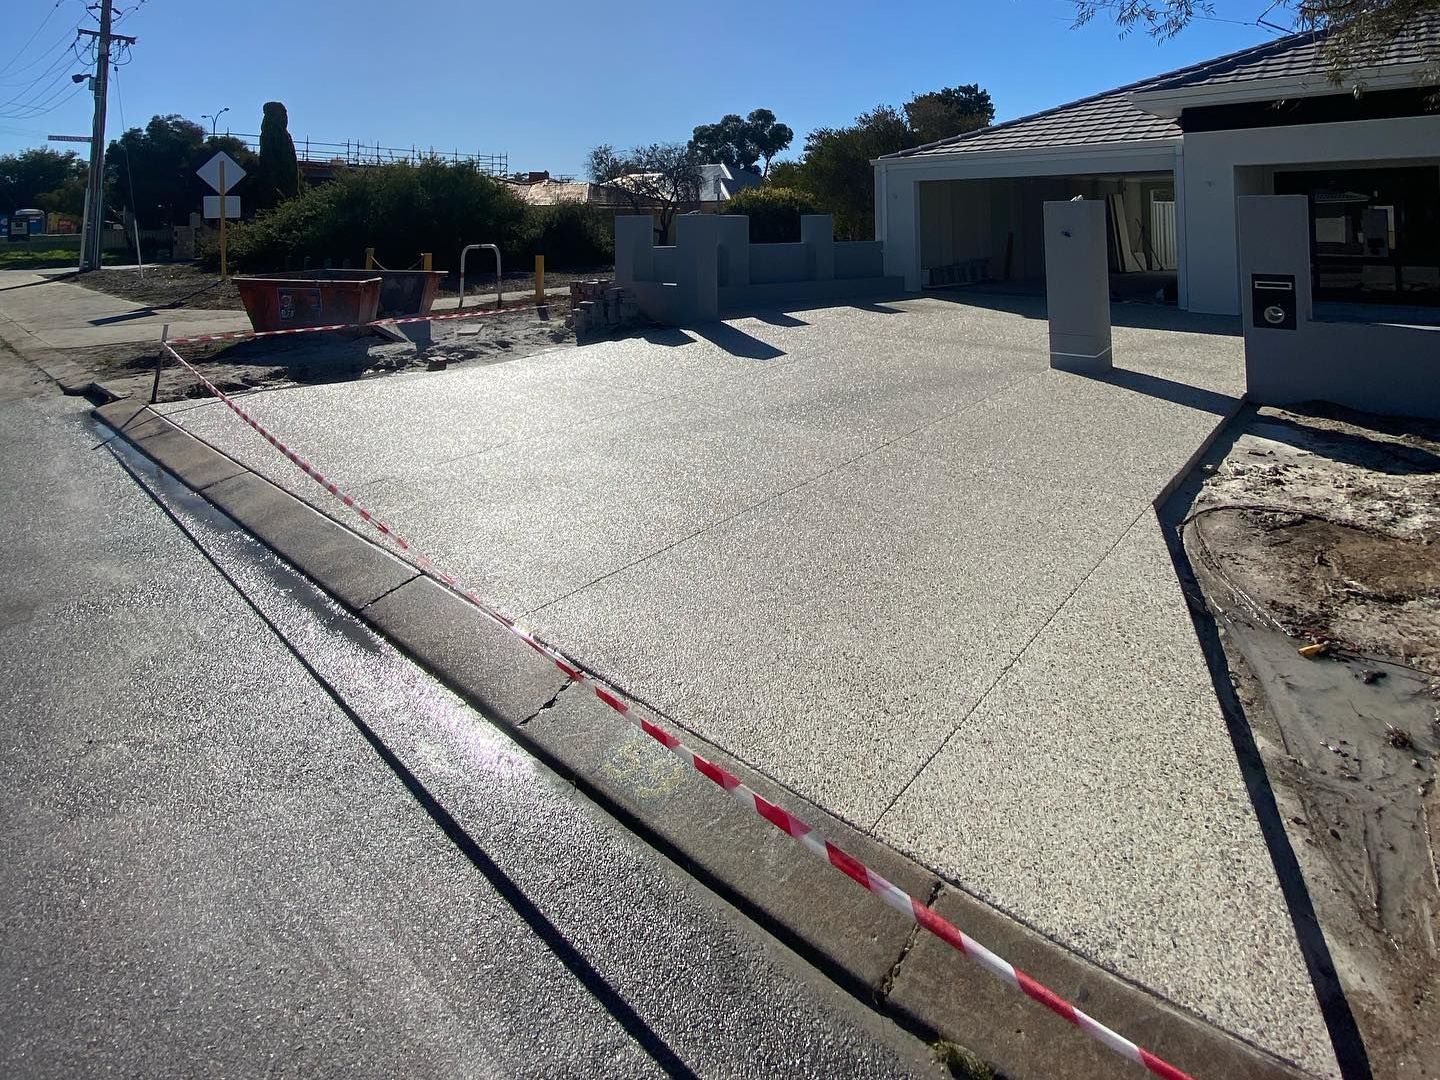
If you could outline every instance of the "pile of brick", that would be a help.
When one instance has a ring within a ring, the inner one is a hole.
[[[643,320],[635,298],[631,291],[608,280],[572,281],[570,287],[574,330],[577,340],[602,336],[617,330],[637,325]]]

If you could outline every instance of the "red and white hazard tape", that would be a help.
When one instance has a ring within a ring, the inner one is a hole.
[[[290,328],[266,331],[246,330],[167,339],[170,345],[186,345],[238,340],[261,339],[274,337],[357,329],[382,325],[402,325],[421,322],[445,321],[485,317],[518,312],[537,310],[540,305],[531,303],[495,308],[464,310],[391,319],[378,319],[367,323],[339,324]]]
[[[979,965],[1071,1023],[1114,1052],[1166,1080],[1193,1080],[1186,1073],[1151,1053],[1069,1003],[960,930],[942,916],[820,835],[808,824],[747,786],[733,773],[688,748],[676,736],[641,716],[624,694],[488,604],[270,432],[166,343],[161,346],[210,392],[298,468],[403,551],[418,570],[438,580],[474,605],[485,617],[498,624],[555,665],[569,679],[588,686],[599,700],[628,720],[694,770],[731,794],[747,810],[757,814],[896,910]]]

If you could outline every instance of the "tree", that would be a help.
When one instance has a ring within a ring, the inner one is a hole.
[[[1384,47],[1420,19],[1440,13],[1440,0],[1280,0],[1258,12],[1256,21],[1276,19],[1275,10],[1287,11],[1294,30],[1325,30],[1324,55],[1332,77],[1338,82],[1348,72],[1382,57]],[[1205,0],[1076,0],[1076,26],[1084,25],[1103,12],[1110,13],[1125,33],[1138,28],[1163,41],[1180,33],[1193,19],[1208,16],[1211,5]],[[1440,53],[1431,53],[1428,72],[1417,73],[1417,82],[1430,82],[1440,73]]]
[[[178,115],[153,116],[144,129],[132,128],[110,143],[105,160],[106,208],[133,210],[142,228],[157,228],[185,222],[190,212],[200,210],[203,185],[192,173],[206,136],[203,127]]]
[[[760,107],[743,118],[737,114],[728,114],[715,124],[701,125],[693,129],[689,149],[700,164],[722,163],[730,167],[758,172],[757,163],[764,159],[764,174],[768,174],[771,160],[790,145],[794,137],[793,129],[778,122],[772,110]]]
[[[807,135],[802,166],[804,188],[824,210],[834,215],[837,236],[852,239],[870,239],[873,235],[873,169],[871,163],[875,158],[907,148],[917,141],[906,119],[895,108],[883,105],[858,117],[853,125],[841,128],[821,128]]]
[[[0,213],[10,213],[17,210],[33,208],[71,212],[68,206],[45,204],[63,202],[74,181],[79,178],[82,203],[87,164],[72,152],[61,153],[47,147],[36,147],[16,154],[0,156]]]
[[[134,212],[142,228],[160,228],[188,222],[190,214],[201,210],[204,195],[214,193],[196,174],[196,170],[218,151],[225,151],[250,174],[257,170],[257,158],[241,141],[229,136],[207,137],[203,126],[177,115],[154,116],[144,129],[131,128],[110,144],[105,163],[106,205],[109,209]]]
[[[423,250],[434,253],[437,269],[455,269],[462,246],[479,241],[498,243],[508,263],[524,254],[528,240],[527,206],[510,186],[484,174],[472,163],[429,158],[415,164],[403,162],[341,171],[332,183],[313,186],[230,231],[230,256],[247,271],[279,270],[306,262],[319,265],[327,259],[361,265],[366,247],[375,247],[378,260],[390,266],[409,266]],[[218,263],[218,251],[207,257]]]
[[[747,120],[751,128],[755,144],[764,163],[763,175],[768,177],[773,158],[791,145],[795,134],[789,126],[778,122],[770,110],[761,108],[754,110],[748,115]]]
[[[873,159],[892,153],[987,126],[996,112],[988,92],[975,83],[914,95],[901,109],[883,104],[857,117],[851,126],[816,129],[807,136],[801,161],[767,163],[767,183],[805,193],[822,212],[834,214],[837,237],[864,240],[873,237]]]
[[[903,106],[905,116],[914,136],[919,143],[930,143],[990,125],[994,117],[994,106],[988,92],[975,84],[968,84],[917,95]]]
[[[622,156],[609,144],[593,147],[587,158],[588,171],[592,180],[604,186],[637,212],[653,212],[657,217],[657,235],[664,239],[669,233],[671,223],[679,210],[699,204],[701,182],[700,163],[689,145],[656,143],[637,147]]]
[[[288,114],[284,105],[276,101],[264,103],[259,142],[259,167],[257,181],[253,189],[258,208],[271,208],[299,193],[300,186],[299,166],[293,141],[288,131]]]

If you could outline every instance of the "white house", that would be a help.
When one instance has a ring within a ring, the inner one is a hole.
[[[1440,306],[1440,112],[1435,109],[1434,59],[1440,52],[1440,16],[1428,16],[1337,85],[1327,76],[1318,34],[1297,34],[1039,113],[875,160],[876,237],[885,241],[885,273],[902,277],[910,290],[976,281],[1037,282],[1043,278],[1042,203],[1083,195],[1108,201],[1112,286],[1119,292],[1168,293],[1189,310],[1230,315],[1240,312],[1234,199],[1245,194],[1300,194],[1309,198],[1315,300]]]

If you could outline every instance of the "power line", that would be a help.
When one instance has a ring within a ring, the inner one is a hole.
[[[85,85],[81,83],[70,88],[68,93],[63,85],[43,101],[23,107],[27,110],[23,115],[16,114],[0,113],[4,118],[25,121],[37,119],[62,107],[86,89]],[[56,101],[62,94],[66,95],[61,100]]]
[[[134,14],[144,7],[150,0],[139,0],[133,5],[125,9],[115,18],[114,22],[118,23]]]
[[[68,77],[68,72],[64,70],[70,66],[73,59],[80,60],[73,41],[71,46],[52,63],[49,68],[30,82],[31,83],[9,100],[0,103],[0,109],[14,107],[25,108],[28,103],[25,99],[34,100]],[[43,83],[46,83],[41,90],[34,90]]]
[[[56,0],[55,4],[47,11],[41,22],[12,57],[0,70],[0,74],[5,73],[25,52],[43,30],[65,0]]]
[[[38,54],[35,60],[11,73],[20,77],[0,82],[0,86],[10,87],[33,83],[36,79],[45,77],[43,72],[38,76],[21,75],[48,61],[52,66],[57,56],[63,56],[75,42],[79,30],[78,23],[64,37],[53,42]]]

